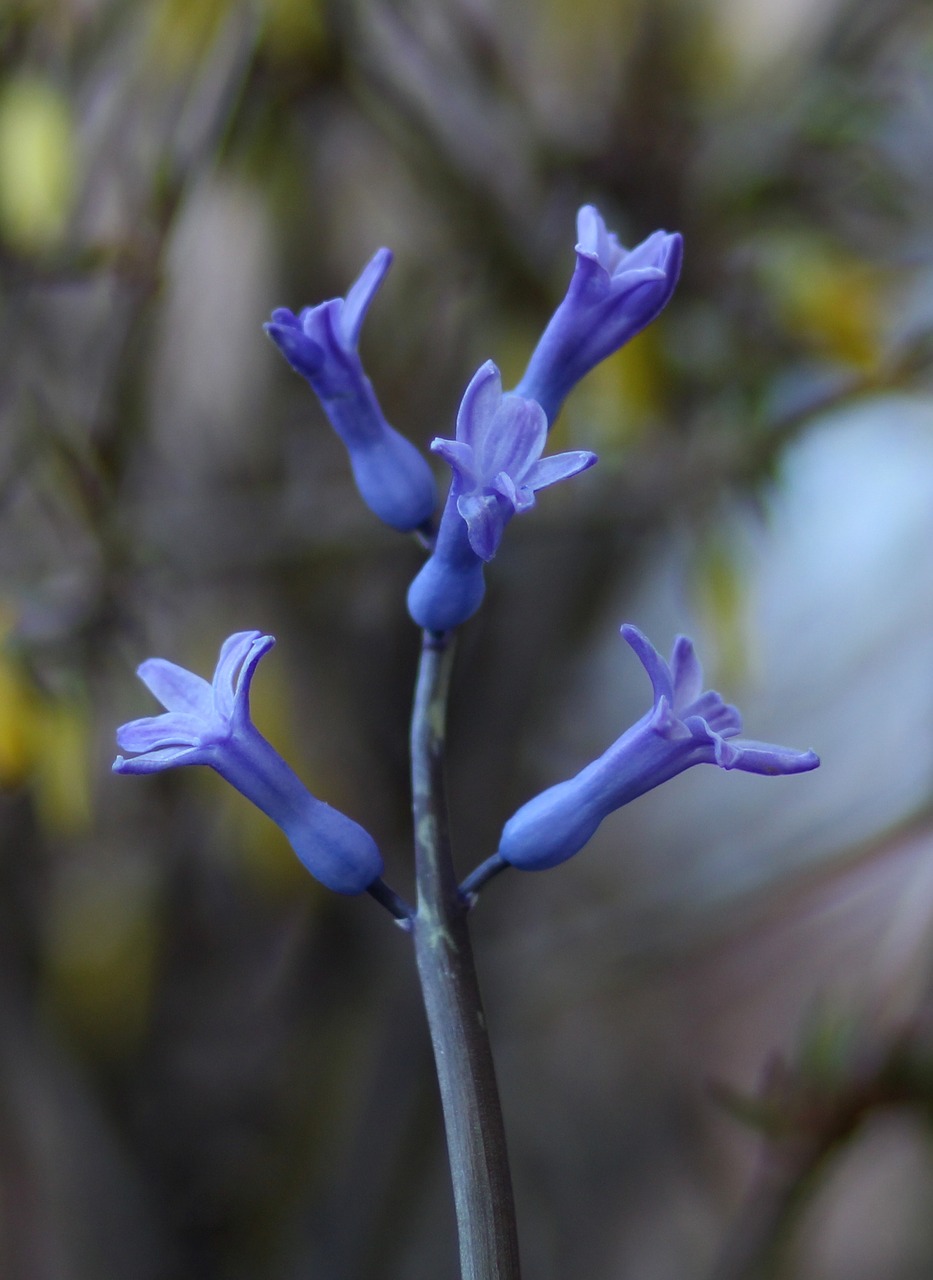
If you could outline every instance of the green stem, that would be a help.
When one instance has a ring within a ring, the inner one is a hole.
[[[450,851],[444,773],[444,753],[448,683],[453,659],[452,637],[425,632],[413,711],[411,741],[418,907],[413,923],[417,963],[440,1087],[459,1234],[462,1280],[520,1280],[513,1198],[500,1103],[467,924],[467,904],[458,889]]]

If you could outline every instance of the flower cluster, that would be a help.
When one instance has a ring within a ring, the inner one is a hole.
[[[657,232],[631,252],[622,249],[593,206],[585,206],[578,215],[577,264],[566,295],[545,330],[524,375],[514,392],[503,395],[497,368],[489,361],[474,376],[460,405],[455,441],[436,439],[431,446],[450,464],[453,475],[433,554],[414,581],[408,595],[409,612],[420,627],[441,632],[462,624],[478,609],[484,594],[483,565],[495,555],[507,520],[533,505],[535,491],[579,473],[597,461],[595,454],[583,451],[541,458],[547,434],[566,396],[591,368],[626,343],[658,315],[671,296],[679,274],[682,253],[681,236]]]
[[[622,248],[595,208],[586,205],[578,214],[577,262],[565,297],[548,323],[517,388],[504,396],[496,366],[488,361],[474,375],[460,404],[455,440],[435,439],[431,446],[452,468],[452,481],[436,535],[428,525],[437,499],[426,458],[386,422],[356,350],[363,319],[391,263],[391,252],[380,248],[345,296],[294,313],[284,308],[275,311],[265,329],[294,369],[308,380],[347,450],[357,487],[368,506],[387,523],[402,531],[421,530],[432,543],[433,554],[411,586],[407,603],[413,619],[426,630],[442,632],[462,624],[477,610],[485,593],[483,566],[495,555],[507,521],[534,505],[534,492],[592,466],[596,455],[582,451],[541,459],[546,436],[566,396],[591,368],[631,339],[662,311],[677,284],[682,254],[681,236],[658,231],[631,251]]]
[[[484,567],[496,555],[509,520],[535,506],[537,492],[590,468],[598,459],[586,450],[543,456],[549,431],[567,395],[587,372],[645,328],[668,303],[678,280],[682,254],[681,236],[658,231],[630,251],[621,246],[592,205],[578,212],[576,263],[566,295],[549,321],[516,389],[504,393],[497,365],[487,360],[472,377],[458,410],[455,439],[435,438],[430,448],[450,466],[451,482],[439,523],[434,528],[435,483],[426,458],[386,422],[357,350],[363,320],[392,260],[387,248],[377,251],[346,295],[300,311],[276,310],[265,329],[293,368],[308,380],[347,451],[359,494],[378,516],[399,531],[417,531],[431,553],[407,592],[409,613],[427,633],[446,633],[473,616],[485,595]],[[310,873],[337,893],[370,891],[403,918],[410,912],[381,881],[382,859],[373,839],[353,820],[312,796],[250,721],[249,689],[257,664],[274,642],[271,636],[247,630],[225,641],[212,683],[159,658],[143,663],[138,674],[166,709],[165,714],[133,721],[119,729],[116,773],[147,773],[187,764],[208,764],[279,824]],[[817,767],[816,755],[739,739],[740,715],[715,692],[703,690],[701,669],[689,639],[679,637],[668,665],[635,627],[624,626],[622,633],[643,664],[654,688],[653,707],[595,762],[523,805],[505,825],[498,850],[463,885],[467,893],[505,865],[534,870],[554,866],[580,850],[608,814],[697,763],[762,774],[793,774]]]

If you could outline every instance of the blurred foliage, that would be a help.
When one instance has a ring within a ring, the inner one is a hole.
[[[597,447],[601,468],[518,527],[492,579],[488,611],[465,635],[455,692],[452,776],[458,846],[471,864],[491,849],[504,813],[528,792],[528,739],[561,709],[558,672],[589,655],[607,598],[640,590],[644,565],[670,532],[686,537],[695,604],[730,683],[744,674],[745,567],[728,522],[774,486],[785,449],[823,413],[884,393],[929,397],[933,320],[929,299],[933,157],[933,14],[924,0],[832,0],[797,14],[767,0],[349,0],[8,0],[0,10],[0,589],[5,627],[0,662],[0,1163],[0,1271],[7,1280],[339,1276],[442,1280],[454,1274],[451,1219],[429,1061],[406,953],[373,906],[334,900],[309,882],[264,818],[195,770],[136,783],[109,777],[114,725],[152,709],[131,671],[155,652],[207,671],[223,636],[247,625],[276,631],[281,643],[256,683],[256,717],[312,786],[376,832],[401,890],[409,884],[405,730],[416,639],[400,605],[419,552],[370,522],[307,390],[262,342],[267,312],[339,295],[378,243],[391,244],[397,260],[363,333],[363,355],[390,419],[420,444],[449,429],[462,387],[490,355],[515,379],[571,272],[574,210],[593,200],[628,243],[663,225],[686,236],[685,278],[662,321],[595,372],[566,407],[554,447]],[[559,984],[549,964],[535,975],[546,1049],[506,1041],[503,1079],[514,1110],[516,1177],[530,1271],[541,1277],[618,1274],[635,1264],[620,1238],[654,1222],[653,1246],[684,1240],[678,1274],[698,1274],[737,1197],[707,1170],[722,1155],[657,1013],[615,989],[581,1012],[593,1059],[581,1062],[573,948]],[[528,900],[503,888],[478,929],[530,923]],[[620,921],[629,892],[624,865],[608,896]],[[633,1074],[627,1100],[608,1067],[615,1052]],[[507,977],[490,971],[490,1008],[506,1007]],[[694,1227],[677,1235],[690,1176]],[[562,1093],[563,1053],[580,1081]]]
[[[13,654],[0,652],[0,784],[9,787],[27,785],[32,793],[38,817],[51,834],[73,835],[87,829],[91,821],[91,791],[89,777],[92,760],[89,711],[82,697],[60,693],[44,693],[37,689],[22,661]]]

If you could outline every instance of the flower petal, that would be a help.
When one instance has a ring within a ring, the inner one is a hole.
[[[500,495],[516,514],[520,510],[525,510],[535,505],[534,492],[523,485],[518,489],[507,471],[500,471],[488,487],[496,494]]]
[[[393,256],[391,250],[384,247],[377,250],[348,291],[341,311],[340,328],[344,343],[348,347],[356,347],[364,317],[392,262]]]
[[[630,251],[626,252],[624,258],[619,262],[617,274],[648,268],[659,270],[664,274],[664,265],[670,249],[671,236],[665,230],[657,230]]]
[[[521,483],[527,472],[540,457],[547,439],[547,417],[538,402],[513,395],[502,396],[481,441],[473,441],[481,484],[487,485],[501,472],[507,472],[516,484]]]
[[[225,720],[229,720],[233,714],[235,693],[237,688],[239,670],[255,641],[262,636],[261,632],[254,630],[234,633],[223,642],[214,674],[212,683],[214,712]]]
[[[642,300],[643,295],[642,291],[648,286],[667,281],[667,273],[658,267],[644,267],[630,270],[621,270],[612,278],[611,297],[624,298],[627,304],[631,305]]]
[[[681,739],[688,735],[683,721],[674,714],[671,704],[667,695],[656,696],[652,709],[643,718],[646,726],[669,740]]]
[[[169,713],[159,716],[140,718],[118,727],[116,735],[118,745],[124,750],[136,753],[147,752],[161,747],[200,746],[206,723],[199,717],[183,713]]]
[[[198,748],[167,748],[157,750],[129,759],[118,755],[112,766],[112,772],[122,774],[144,774],[158,772],[182,765],[206,763],[204,751]]]
[[[303,330],[297,323],[284,323],[275,321],[275,317],[281,315],[284,309],[278,309],[273,314],[274,322],[265,324],[263,328],[295,371],[308,378],[316,377],[324,361],[324,352],[321,346],[306,335]]]
[[[734,760],[723,767],[764,775],[783,775],[809,771],[819,766],[820,760],[817,754],[811,750],[805,752],[801,752],[771,744],[748,740],[734,740],[727,745],[735,752]]]
[[[276,644],[275,638],[267,634],[257,635],[245,657],[235,678],[233,722],[236,727],[245,727],[250,718],[249,697],[251,683],[257,666],[262,657]]]
[[[711,690],[704,692],[687,707],[679,707],[678,711],[685,719],[691,716],[699,716],[709,725],[712,730],[724,737],[736,737],[742,730],[742,716],[735,706],[726,703],[718,692]]]
[[[327,300],[321,303],[303,308],[299,314],[299,321],[302,332],[307,339],[321,346],[323,352],[329,354],[334,344],[334,329],[339,327],[339,313],[344,300],[337,298]],[[328,325],[329,318],[333,323]]]
[[[185,713],[202,718],[206,721],[213,718],[214,703],[210,684],[201,677],[165,659],[155,658],[143,662],[137,669],[137,674],[149,690],[168,711]]]
[[[681,719],[681,723],[695,742],[713,748],[714,762],[718,764],[724,764],[724,759],[733,760],[733,749],[730,745],[726,751],[726,741],[716,731],[702,715],[694,714]]]
[[[576,252],[594,260],[610,275],[618,264],[626,256],[626,250],[620,245],[616,236],[608,231],[604,220],[594,205],[585,205],[580,208],[577,215],[577,237]]]
[[[457,508],[467,527],[470,545],[477,556],[487,562],[493,558],[497,550],[505,528],[506,520],[500,501],[494,495],[468,494],[458,498]]]
[[[632,624],[624,624],[621,628],[621,634],[633,650],[645,669],[652,683],[655,704],[658,705],[663,697],[673,708],[674,698],[673,680],[668,665],[643,633]]]
[[[536,491],[579,473],[595,464],[598,460],[598,455],[588,451],[569,451],[541,459],[532,467],[526,476],[524,483]]]
[[[441,456],[453,470],[465,489],[469,490],[478,486],[478,479],[475,464],[474,452],[471,446],[459,440],[451,440],[444,438],[435,438],[430,445],[431,450]]]
[[[490,359],[477,370],[467,387],[458,410],[456,430],[456,440],[472,445],[478,459],[482,454],[482,443],[491,424],[502,395],[501,378],[497,366]]]
[[[674,688],[674,707],[678,713],[685,711],[698,699],[703,691],[703,672],[692,642],[688,637],[679,634],[674,642],[670,664]]]

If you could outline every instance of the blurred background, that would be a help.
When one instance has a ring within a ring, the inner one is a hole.
[[[272,825],[208,770],[113,778],[114,726],[157,710],[134,667],[157,654],[209,675],[224,636],[251,627],[278,635],[254,685],[255,719],[313,789],[375,833],[397,889],[411,893],[406,731],[418,638],[402,602],[422,553],[366,511],[314,396],[261,334],[268,312],[340,296],[378,245],[392,246],[396,262],[365,323],[361,352],[390,420],[420,445],[448,433],[467,379],[490,356],[513,384],[572,271],[575,209],[592,201],[628,245],[660,227],[685,233],[685,275],[663,319],[591,375],[566,405],[552,447],[597,449],[601,465],[514,523],[489,575],[488,606],[463,632],[452,702],[450,778],[456,853],[463,874],[492,852],[502,823],[524,799],[580,768],[646,709],[649,687],[617,628],[630,619],[665,650],[679,630],[694,635],[713,685],[741,706],[750,736],[821,753],[817,774],[773,780],[697,768],[612,817],[583,855],[547,875],[509,873],[491,885],[473,918],[509,1133],[526,1272],[537,1280],[796,1277],[800,1280],[908,1280],[933,1269],[933,1005],[933,8],[921,0],[226,0],[3,0],[0,24],[0,1266],[4,1280],[454,1280],[457,1256],[442,1131],[409,945],[372,901],[336,899],[308,878]]]

